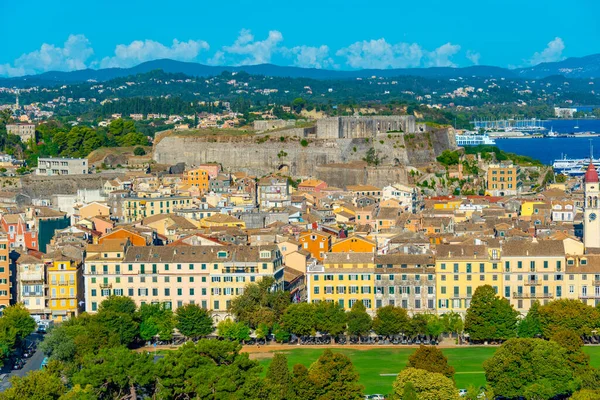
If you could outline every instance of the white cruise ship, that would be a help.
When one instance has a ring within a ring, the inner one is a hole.
[[[478,134],[467,133],[463,134],[456,134],[456,142],[457,146],[467,146],[488,145],[494,145],[496,144],[495,140],[491,138],[486,134]]]

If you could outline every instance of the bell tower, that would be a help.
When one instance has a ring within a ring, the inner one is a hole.
[[[584,237],[583,237],[586,250],[591,249],[596,249],[600,250],[600,206],[599,202],[600,194],[600,186],[599,177],[595,167],[591,160],[584,177]]]

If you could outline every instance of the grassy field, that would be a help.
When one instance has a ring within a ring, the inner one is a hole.
[[[370,394],[378,393],[383,394],[390,394],[395,376],[383,376],[379,374],[393,374],[398,372],[406,366],[409,356],[416,350],[412,348],[387,348],[383,349],[356,350],[352,349],[333,349],[334,352],[339,352],[349,357],[360,375],[360,381],[365,387],[365,393]],[[478,386],[485,386],[485,377],[482,364],[485,360],[493,356],[497,348],[491,347],[466,347],[464,348],[448,348],[442,349],[449,362],[456,369],[455,380],[458,388],[467,388],[471,385]],[[299,363],[308,367],[319,357],[323,349],[303,348],[286,350],[282,352],[287,355],[290,368],[295,364]],[[592,367],[600,367],[600,347],[585,347],[584,351],[590,355]],[[259,361],[265,368],[270,364],[271,359],[263,359]]]

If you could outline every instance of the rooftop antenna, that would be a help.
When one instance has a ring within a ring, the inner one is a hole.
[[[592,164],[593,160],[593,144],[592,139],[589,139],[590,143],[590,161]]]

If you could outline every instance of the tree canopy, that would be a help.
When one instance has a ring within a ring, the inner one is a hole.
[[[454,377],[455,370],[452,366],[448,365],[448,361],[446,357],[439,348],[432,346],[425,346],[421,345],[409,358],[407,367],[422,369],[432,372],[439,373],[451,379]]]
[[[442,374],[415,368],[407,368],[399,373],[393,384],[393,399],[401,400],[405,400],[405,393],[415,395],[417,400],[459,400],[458,392],[453,381]]]
[[[555,396],[569,394],[578,388],[573,369],[568,364],[567,351],[557,343],[540,339],[520,338],[513,338],[504,343],[495,353],[493,357],[483,362],[487,381],[493,389],[495,395],[510,398],[515,398],[521,396],[528,398],[551,399]]]
[[[469,333],[470,339],[475,341],[494,340],[505,340],[516,336],[517,320],[518,312],[512,306],[508,300],[497,296],[493,287],[488,285],[484,285],[477,288],[474,293],[469,307],[466,314],[464,326],[465,331]]]

